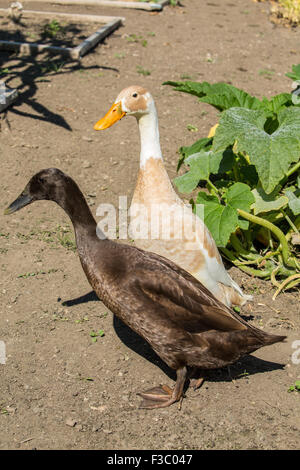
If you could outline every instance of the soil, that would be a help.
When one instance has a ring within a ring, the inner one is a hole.
[[[145,3],[156,3],[155,0],[154,1],[152,0],[142,0]],[[128,2],[128,0],[114,0],[112,1],[121,2]],[[141,2],[141,0],[130,0],[130,1],[137,2]]]
[[[1,19],[0,24],[0,40],[33,43],[45,44],[58,47],[74,47],[80,44],[85,39],[102,26],[104,24],[84,23],[86,22],[78,23],[59,19],[57,22],[53,23],[53,17],[46,18],[36,17],[26,14],[16,23],[9,19],[5,18]]]
[[[243,307],[241,314],[253,324],[271,332],[287,335],[287,342],[263,348],[227,369],[211,371],[200,390],[188,389],[180,411],[176,404],[168,408],[150,411],[140,409],[137,393],[160,383],[173,385],[174,375],[155,355],[143,341],[113,316],[92,292],[79,263],[69,219],[57,205],[45,201],[34,204],[9,217],[0,214],[1,296],[0,317],[0,340],[6,343],[7,364],[1,364],[0,399],[0,449],[298,449],[300,442],[300,393],[287,390],[300,378],[299,351],[300,330],[299,290],[282,293],[273,301],[274,289],[270,282],[254,279],[229,266],[230,274],[247,292],[254,294],[254,302]],[[260,97],[290,90],[291,82],[285,75],[298,60],[300,31],[270,23],[266,5],[246,0],[222,1],[181,0],[182,7],[166,7],[159,13],[104,7],[60,7],[51,5],[51,10],[127,17],[124,25],[76,64],[48,56],[17,56],[2,52],[0,56],[1,79],[20,92],[18,100],[2,117],[0,139],[2,161],[0,196],[3,210],[21,192],[31,176],[42,168],[57,167],[68,173],[77,181],[87,198],[94,214],[99,203],[108,202],[118,205],[118,195],[132,196],[139,164],[139,139],[137,125],[133,119],[126,119],[104,132],[93,132],[93,125],[109,108],[120,91],[127,86],[137,83],[149,89],[155,98],[160,121],[161,142],[167,170],[171,179],[175,177],[179,146],[190,144],[207,133],[219,114],[207,105],[198,103],[195,97],[178,93],[161,84],[167,80],[227,81]],[[49,9],[49,5],[24,2],[25,9]],[[189,132],[188,124],[197,127],[198,131]],[[102,330],[105,336],[92,336]],[[0,0],[0,7],[7,7],[7,3]]]

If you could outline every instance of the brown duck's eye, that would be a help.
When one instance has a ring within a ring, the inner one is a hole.
[[[137,93],[133,93],[132,96],[132,97],[137,98],[138,94]]]

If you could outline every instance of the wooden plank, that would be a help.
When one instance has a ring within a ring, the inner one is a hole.
[[[10,89],[5,87],[5,84],[0,82],[0,112],[4,111],[7,107],[8,107],[17,99],[18,95],[18,91],[15,89]]]
[[[72,55],[73,58],[78,58],[83,56],[92,48],[108,35],[120,26],[122,22],[121,19],[115,19],[95,32],[95,33],[91,35],[80,44],[77,47],[73,48]],[[78,53],[78,57],[77,56]]]
[[[105,23],[113,21],[117,19],[122,21],[126,21],[124,17],[107,16],[95,15],[81,14],[69,13],[65,13],[49,11],[27,10],[23,10],[23,15],[35,15],[49,17],[66,17],[71,20],[76,20],[84,22],[84,21],[88,21],[101,23]],[[8,14],[9,10],[8,9],[0,8],[0,14]],[[85,0],[81,0],[82,3]],[[49,3],[49,0],[46,1]],[[50,0],[52,4],[52,0]]]
[[[64,5],[74,5],[78,4],[83,5],[109,6],[111,7],[126,8],[138,9],[152,11],[161,11],[165,5],[169,4],[169,0],[161,0],[156,3],[151,2],[147,3],[130,1],[126,2],[115,0],[117,1],[107,0],[29,0],[32,2],[36,1],[41,2]]]
[[[51,46],[42,44],[34,43],[25,43],[12,41],[8,41],[0,40],[0,49],[14,51],[25,55],[29,55],[33,53],[40,53],[48,51],[54,53],[73,58],[72,55],[72,48],[67,48]]]
[[[75,14],[37,11],[31,10],[24,10],[23,13],[33,15],[37,15],[49,17],[63,17],[80,22],[88,21],[101,23],[105,22],[107,23],[80,43],[79,45],[72,48],[66,47],[60,47],[43,44],[0,40],[0,49],[16,51],[22,54],[27,54],[48,52],[65,56],[77,60],[85,54],[98,43],[121,25],[125,18],[117,17],[108,17],[96,15]],[[8,13],[8,9],[0,9],[0,13]]]

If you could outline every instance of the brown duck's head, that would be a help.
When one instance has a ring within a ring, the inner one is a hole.
[[[103,118],[98,121],[94,126],[94,130],[103,130],[108,128],[121,119],[126,115],[131,115],[136,117],[137,119],[142,116],[151,112],[154,107],[154,102],[150,93],[144,88],[138,85],[134,85],[122,90],[118,96],[110,109]]]
[[[68,183],[73,181],[64,173],[58,169],[54,168],[48,168],[40,171],[31,178],[25,188],[15,201],[9,205],[9,206],[3,213],[7,215],[17,211],[35,201],[40,200],[51,200],[60,204],[62,200],[65,200]]]

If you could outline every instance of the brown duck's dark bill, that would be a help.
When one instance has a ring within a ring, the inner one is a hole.
[[[4,214],[7,215],[11,214],[19,210],[32,202],[33,199],[32,198],[29,194],[25,193],[22,193],[9,207],[5,209]]]

